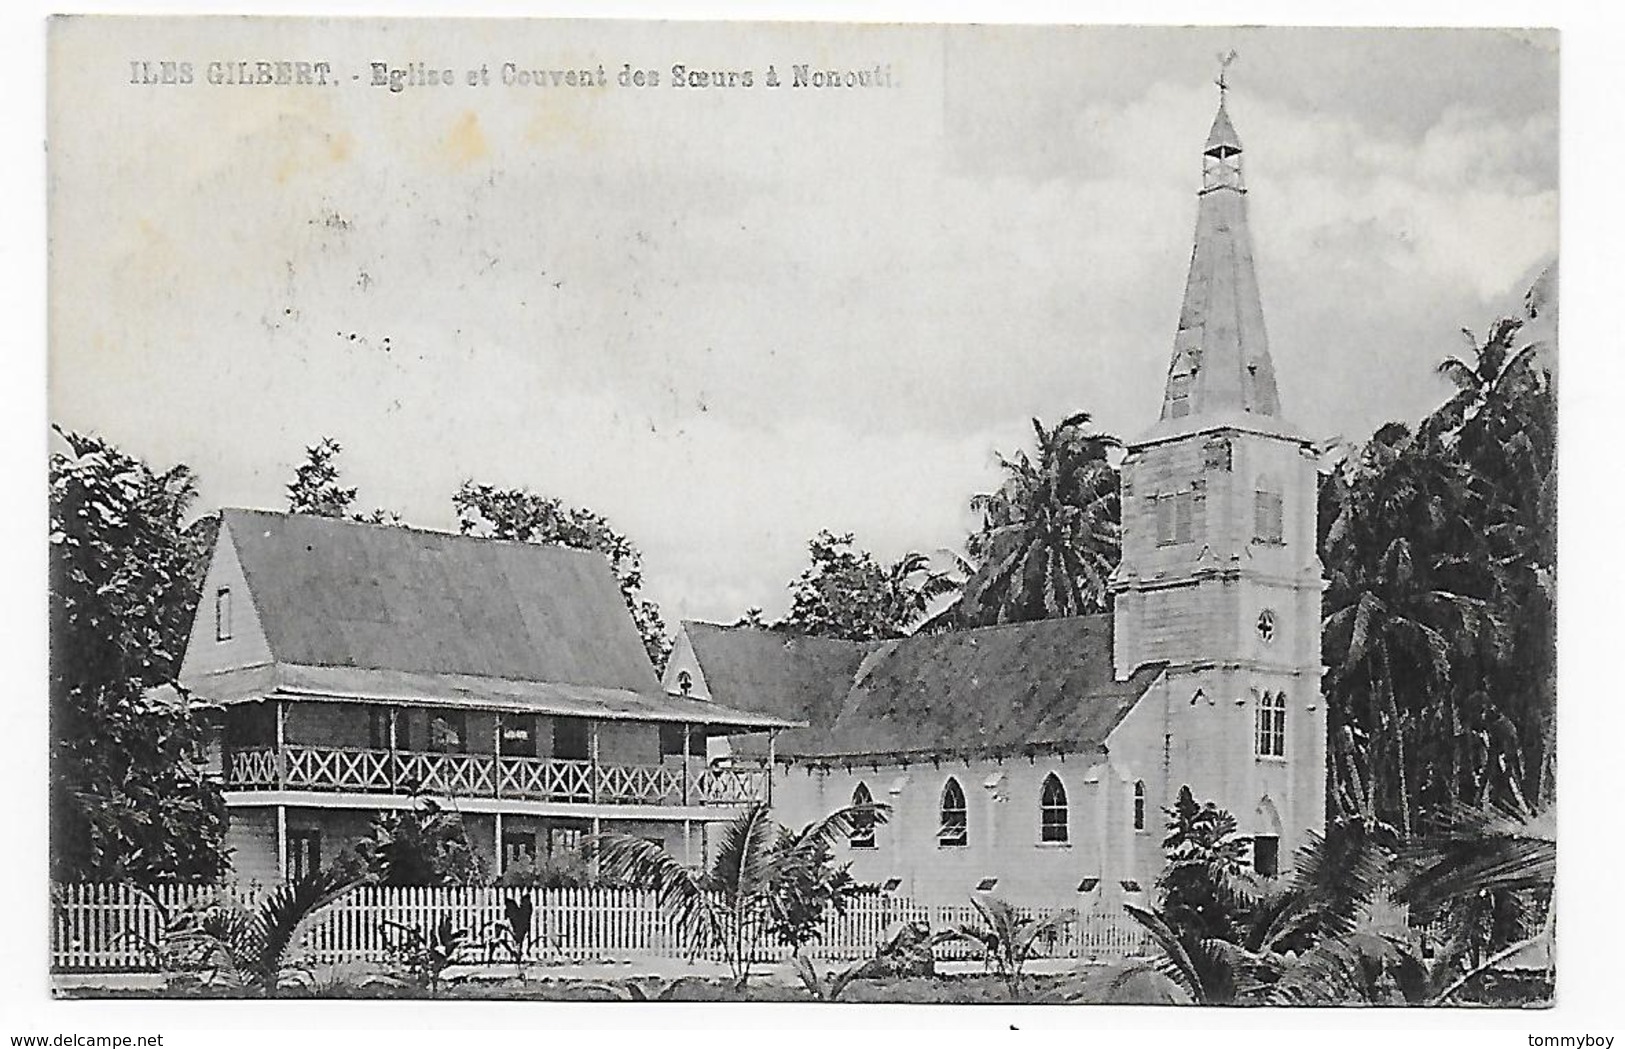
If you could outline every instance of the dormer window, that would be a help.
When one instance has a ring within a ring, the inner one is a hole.
[[[216,624],[216,636],[217,642],[224,642],[232,639],[231,600],[231,592],[229,588],[219,588],[216,594],[215,612]]]
[[[692,689],[692,675],[687,669],[678,671],[676,679],[679,691],[682,695],[688,696]]]
[[[1193,373],[1182,373],[1171,376],[1169,384],[1169,418],[1182,418],[1187,416],[1191,413],[1190,400],[1190,393],[1193,377]]]

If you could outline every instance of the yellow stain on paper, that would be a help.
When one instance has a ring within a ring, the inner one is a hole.
[[[459,167],[466,167],[489,156],[489,147],[476,115],[471,109],[465,112],[456,122],[446,140],[446,150],[453,163]]]

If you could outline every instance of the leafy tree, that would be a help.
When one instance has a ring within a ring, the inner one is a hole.
[[[196,555],[181,523],[195,497],[194,477],[184,465],[158,473],[99,438],[58,430],[70,450],[50,458],[51,756],[51,870],[57,879],[206,880],[219,874],[224,862],[224,802],[203,764],[207,733],[202,712],[183,692],[152,690],[175,681],[197,601]]]
[[[1188,786],[1182,786],[1173,805],[1166,809],[1167,833],[1162,842],[1166,864],[1156,883],[1160,893],[1160,910],[1167,923],[1182,932],[1200,938],[1233,938],[1256,888],[1247,869],[1248,843],[1239,837],[1236,819],[1211,803],[1197,804]]]
[[[420,797],[414,809],[380,812],[373,820],[369,838],[357,844],[357,850],[370,876],[379,884],[391,885],[429,886],[478,884],[484,881],[484,866],[467,839],[460,814],[445,809],[432,799]]]
[[[792,633],[860,641],[901,638],[924,618],[932,601],[952,592],[956,585],[949,574],[933,570],[929,556],[912,551],[890,565],[880,561],[867,551],[856,549],[852,533],[837,534],[823,530],[809,541],[810,564],[790,585],[792,604],[789,614],[773,628]]]
[[[831,842],[849,838],[859,827],[884,822],[889,809],[883,805],[842,808],[792,834],[775,824],[765,803],[753,803],[726,825],[709,869],[693,871],[659,845],[633,836],[615,833],[590,838],[603,877],[654,891],[661,911],[680,930],[691,954],[716,950],[730,966],[736,987],[743,987],[753,968],[755,949],[771,931],[803,930],[807,927],[799,919],[807,901],[792,898],[799,887],[828,880],[808,869],[829,866]]]
[[[657,604],[642,597],[642,554],[635,545],[603,516],[584,508],[567,507],[559,499],[536,494],[526,489],[502,489],[466,480],[452,498],[462,534],[562,546],[599,552],[607,557],[650,660],[658,672],[663,669],[672,647]]]
[[[996,491],[973,496],[970,509],[982,516],[981,526],[966,542],[975,569],[965,584],[955,617],[961,625],[973,626],[1080,615],[1109,609],[1108,581],[1120,558],[1120,505],[1118,472],[1110,458],[1122,444],[1114,437],[1091,430],[1089,413],[1079,412],[1048,429],[1034,418],[1035,451],[999,459],[1006,478]]]
[[[306,448],[306,461],[296,468],[295,479],[287,487],[289,511],[293,513],[352,520],[357,522],[400,526],[404,523],[397,511],[376,509],[366,514],[351,514],[350,509],[357,496],[357,489],[339,484],[340,473],[336,460],[342,449],[341,443],[329,436],[324,436],[317,444]]]
[[[339,484],[339,470],[335,461],[342,450],[340,443],[330,436],[325,436],[315,445],[306,448],[306,461],[297,467],[294,480],[287,487],[289,511],[294,513],[336,518],[346,518],[357,495],[357,488],[345,488]]]

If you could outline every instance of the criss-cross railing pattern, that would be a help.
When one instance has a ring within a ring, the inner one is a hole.
[[[278,753],[275,747],[232,750],[227,766],[227,788],[237,790],[291,789],[312,791],[397,794],[421,793],[580,803],[674,805],[692,804],[737,805],[766,799],[767,770],[761,768],[691,769],[686,777],[680,765],[597,764],[584,760],[453,753],[396,751],[358,748],[288,745],[283,748],[284,775],[279,777]]]
[[[278,785],[277,756],[275,748],[233,749],[229,754],[227,777],[229,784],[238,789],[253,789],[274,788]]]
[[[681,770],[657,766],[635,765],[608,765],[600,767],[598,800],[609,802],[636,802],[682,804],[683,780]]]
[[[492,756],[449,753],[428,753],[406,752],[397,754],[397,786],[404,789],[433,794],[492,796],[495,792],[495,760]]]
[[[499,760],[499,796],[542,800],[586,802],[592,800],[590,761],[505,757]]]
[[[742,804],[767,800],[767,770],[762,768],[707,769],[699,778],[697,784],[697,793],[701,803],[718,804]]]
[[[388,752],[353,748],[287,748],[287,772],[285,786],[292,789],[314,789],[363,792],[388,791],[391,786],[390,756]]]

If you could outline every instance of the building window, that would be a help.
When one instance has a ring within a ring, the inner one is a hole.
[[[1146,788],[1143,781],[1137,781],[1134,786],[1133,797],[1133,828],[1138,831],[1146,829]]]
[[[1280,493],[1261,481],[1259,487],[1255,492],[1254,531],[1255,542],[1273,544],[1284,544],[1284,520],[1283,499]]]
[[[232,637],[231,598],[231,592],[229,588],[219,588],[216,594],[215,614],[216,622],[216,634],[217,642],[229,641]]]
[[[1285,748],[1286,698],[1283,692],[1272,693],[1264,692],[1260,697],[1257,709],[1256,751],[1259,756],[1281,758],[1286,756]]]
[[[536,737],[534,726],[534,717],[529,715],[504,715],[499,722],[499,749],[502,756],[524,757],[533,758],[537,756]]]
[[[295,881],[310,877],[321,870],[321,835],[319,829],[289,830],[287,837],[288,854],[286,867],[289,879]]]
[[[466,716],[463,711],[441,711],[431,717],[429,729],[429,749],[436,752],[451,753],[467,752],[467,739]]]
[[[1157,541],[1160,546],[1176,545],[1191,542],[1195,533],[1195,520],[1197,508],[1197,492],[1188,490],[1180,492],[1153,497],[1155,508]]]
[[[876,824],[872,812],[859,814],[854,821],[854,829],[849,839],[850,847],[857,849],[876,849]],[[871,809],[874,804],[871,792],[864,783],[860,782],[854,790],[851,803],[854,808]]]
[[[1041,842],[1065,843],[1069,839],[1067,797],[1062,781],[1054,773],[1050,773],[1043,782],[1040,798]]]
[[[679,671],[677,675],[677,683],[681,694],[687,696],[691,692],[692,686],[692,677],[691,672],[685,669]]]
[[[1253,837],[1253,864],[1255,873],[1268,877],[1276,876],[1279,872],[1279,838],[1270,834]]]
[[[590,760],[590,734],[588,722],[584,719],[572,718],[555,718],[553,722],[553,743],[552,754],[554,758],[566,760]]]
[[[659,727],[661,758],[684,755],[685,726],[681,724],[664,724]],[[689,756],[706,758],[706,737],[704,733],[692,727],[687,727],[687,747]]]
[[[534,865],[536,858],[536,834],[528,832],[515,832],[504,830],[502,841],[503,871],[510,870],[522,862],[527,865]]]
[[[962,847],[968,845],[968,825],[966,797],[957,779],[950,777],[944,787],[941,795],[940,812],[939,845],[945,847]]]
[[[1169,384],[1169,394],[1170,398],[1169,413],[1170,418],[1182,418],[1190,415],[1190,390],[1194,374],[1188,373],[1172,375]]]
[[[368,709],[369,747],[374,750],[386,750],[392,747],[390,724],[391,720],[391,708],[372,704]]]

